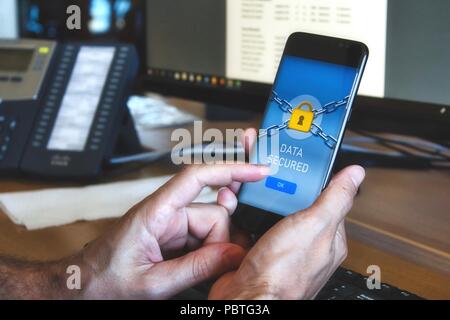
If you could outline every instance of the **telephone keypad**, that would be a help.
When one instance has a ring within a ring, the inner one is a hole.
[[[17,121],[15,118],[7,117],[3,115],[0,115],[0,161],[4,159],[6,156],[10,145],[12,133],[17,127]]]
[[[101,149],[102,142],[104,139],[104,134],[110,120],[113,104],[117,96],[123,76],[123,73],[129,60],[129,47],[122,47],[117,50],[110,72],[110,76],[105,84],[105,90],[99,104],[96,117],[92,126],[93,130],[89,139],[87,147],[89,150],[96,151]]]
[[[132,136],[133,144],[130,149],[139,149],[135,134],[132,127],[122,126],[123,117],[127,116],[128,110],[122,110],[126,105],[126,96],[129,92],[131,82],[137,74],[136,51],[131,47],[123,47],[116,45],[102,45],[88,44],[62,44],[50,43],[44,46],[49,48],[49,52],[33,54],[34,61],[28,68],[41,76],[38,86],[23,103],[30,108],[15,108],[14,104],[23,102],[7,101],[0,111],[0,172],[19,172],[72,179],[93,177],[100,173],[118,139],[118,130],[128,130]],[[97,51],[106,59],[97,69],[85,55],[95,55]],[[0,83],[12,85],[12,81],[20,81],[19,74],[12,75],[0,73]],[[87,65],[86,75],[91,69],[96,72],[85,81],[84,77],[71,77],[78,70],[82,70]],[[77,127],[80,135],[67,129],[66,123]],[[53,159],[60,158],[71,160],[63,165]],[[14,83],[17,87],[26,86],[24,76],[21,82]],[[80,110],[79,114],[73,111],[66,117],[66,112],[60,112],[64,108],[71,111]],[[18,125],[11,119],[13,115],[20,121]],[[67,122],[62,125],[57,121],[59,117]],[[83,119],[85,110],[88,121],[77,121]],[[70,84],[75,85],[74,90],[67,90]],[[78,137],[77,144],[68,139]],[[80,99],[74,98],[79,90]],[[89,114],[85,109],[89,105]],[[98,82],[102,81],[101,87]]]
[[[44,103],[44,107],[40,116],[39,121],[34,133],[32,143],[31,143],[33,147],[38,148],[42,147],[44,144],[46,136],[48,136],[49,132],[48,126],[53,117],[56,112],[57,107],[63,93],[61,89],[67,80],[69,66],[73,63],[74,53],[74,46],[66,46],[66,47],[63,53],[63,57],[58,65],[55,76],[53,77],[49,91]]]

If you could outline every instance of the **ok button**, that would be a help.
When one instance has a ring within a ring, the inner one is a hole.
[[[266,180],[265,185],[268,189],[269,188],[282,192],[289,194],[294,194],[296,190],[297,186],[296,184],[288,181],[273,177],[269,176]]]

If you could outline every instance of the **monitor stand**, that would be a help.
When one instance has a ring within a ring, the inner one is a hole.
[[[222,105],[210,104],[206,104],[205,109],[205,119],[209,121],[251,121],[258,117],[258,113],[253,111],[235,108],[227,107]]]

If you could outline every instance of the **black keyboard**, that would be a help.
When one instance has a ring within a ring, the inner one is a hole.
[[[367,284],[367,277],[352,271],[339,267],[316,297],[316,300],[422,300],[423,298],[409,292],[405,291],[381,282],[380,289],[368,289]],[[174,299],[189,300],[202,300],[207,299],[209,290],[212,283],[205,283],[190,289],[189,289],[174,297]]]
[[[367,277],[349,270],[340,267],[333,275],[324,287],[319,293],[316,298],[318,300],[418,300],[423,299],[418,296],[409,292],[405,291],[381,282],[380,289],[368,289],[367,284]]]

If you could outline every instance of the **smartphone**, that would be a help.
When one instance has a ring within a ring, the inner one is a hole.
[[[353,100],[357,93],[368,56],[368,47],[361,42],[298,32],[290,35],[286,43],[260,129],[257,142],[250,155],[250,162],[270,165],[272,173],[262,181],[243,184],[238,196],[238,207],[233,216],[234,225],[255,234],[261,234],[285,216],[309,207],[316,199],[328,183],[352,108]]]

